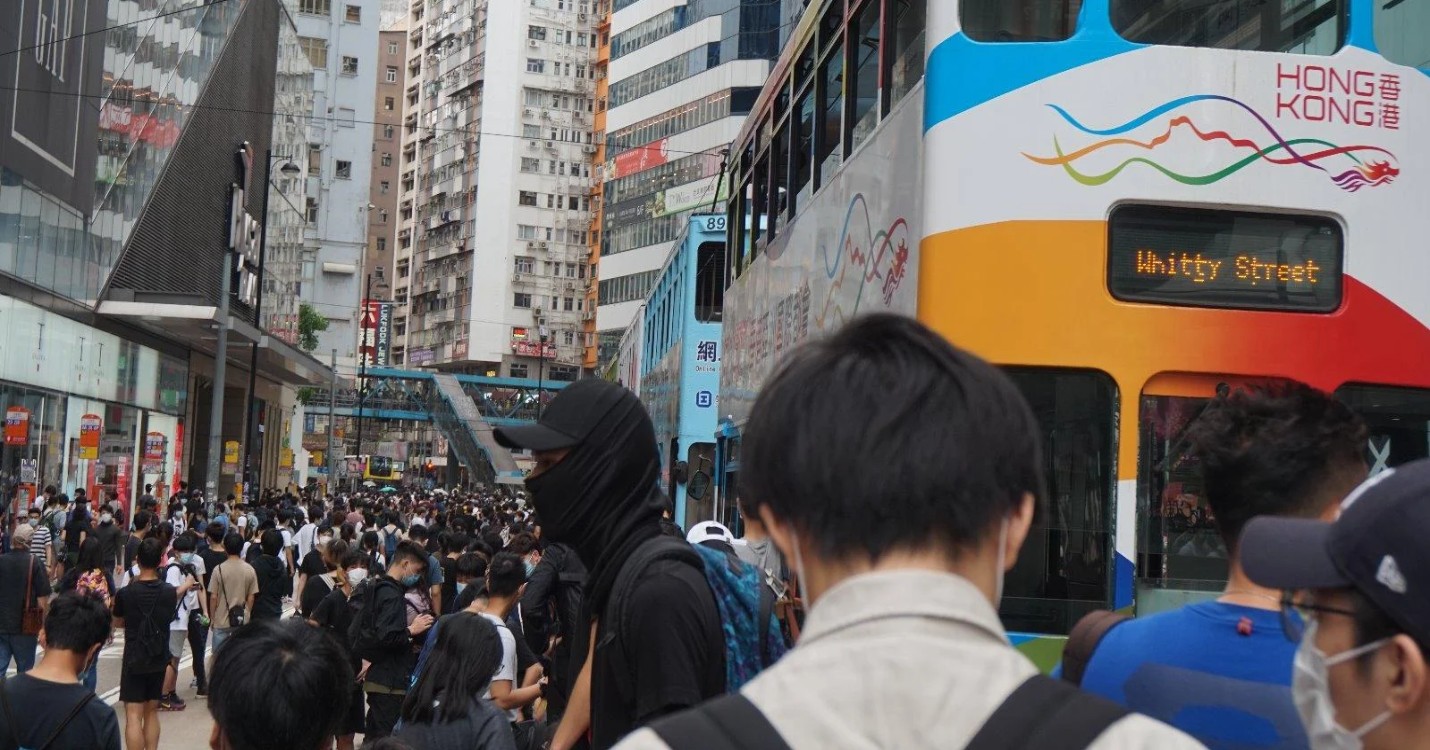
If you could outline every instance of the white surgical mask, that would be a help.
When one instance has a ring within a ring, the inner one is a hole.
[[[347,571],[347,577],[350,585],[355,587],[361,583],[367,576],[367,570],[362,568],[355,568]]]
[[[1305,630],[1295,656],[1292,687],[1293,699],[1306,732],[1311,750],[1361,750],[1363,737],[1382,725],[1392,717],[1389,709],[1354,730],[1346,729],[1336,721],[1334,705],[1330,695],[1328,674],[1331,667],[1375,650],[1390,639],[1383,639],[1342,652],[1329,658],[1314,644],[1318,622],[1312,619]]]
[[[318,538],[318,545],[325,545],[329,544],[332,540],[332,535],[324,535],[319,537]]]
[[[106,512],[101,514],[99,519],[101,524],[108,524],[113,521],[113,517],[110,513]]]

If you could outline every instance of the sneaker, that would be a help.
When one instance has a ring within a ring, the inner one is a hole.
[[[176,707],[171,701],[169,697],[165,696],[160,699],[158,710],[165,712],[183,710],[179,707]]]
[[[171,707],[170,710],[177,711],[183,711],[186,707],[186,703],[178,696],[176,692],[171,692],[167,698],[168,701]]]
[[[208,696],[208,692],[206,688],[199,688],[196,692],[196,698],[206,699]]]

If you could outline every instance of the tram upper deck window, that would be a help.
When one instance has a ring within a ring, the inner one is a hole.
[[[971,39],[981,42],[1051,42],[1065,40],[1073,36],[1082,0],[963,0],[960,10],[960,21],[964,33]]]
[[[1328,55],[1338,51],[1344,41],[1349,0],[1112,0],[1110,7],[1113,26],[1128,41],[1146,44]]]
[[[1396,0],[1378,0],[1374,4],[1374,35],[1377,48],[1386,59],[1395,63],[1430,70],[1430,3],[1423,0],[1409,0],[1401,3]]]
[[[1111,605],[1112,538],[1114,515],[1117,391],[1113,379],[1099,372],[1035,368],[1006,368],[1007,373],[1028,401],[1041,429],[1048,502],[1043,513],[1037,515],[1015,566],[1007,575],[1000,613],[1008,630],[1065,635],[1084,613]]]

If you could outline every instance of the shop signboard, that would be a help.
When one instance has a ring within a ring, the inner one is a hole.
[[[222,470],[224,473],[235,474],[238,470],[240,450],[240,442],[231,440],[225,442],[223,455]]]
[[[512,342],[511,348],[515,355],[527,357],[538,357],[546,359],[555,359],[557,355],[557,346],[553,343],[540,344],[535,342],[518,340]]]
[[[279,466],[280,471],[288,471],[292,469],[294,462],[294,451],[289,448],[285,447],[281,449],[280,455]]]
[[[167,446],[167,437],[162,433],[155,431],[145,434],[143,458],[143,474],[159,474],[163,472]]]
[[[11,446],[23,446],[28,444],[28,435],[31,410],[21,406],[11,406],[6,409],[4,432],[4,445]]]
[[[103,428],[103,420],[98,414],[85,414],[80,418],[79,459],[90,460],[98,459],[100,441]]]

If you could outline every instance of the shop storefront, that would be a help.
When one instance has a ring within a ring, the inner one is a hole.
[[[183,476],[184,413],[187,406],[188,365],[186,359],[171,356],[9,297],[0,297],[0,406],[5,412],[4,443],[0,453],[0,490],[11,505],[31,502],[45,486],[52,484],[73,497],[75,490],[83,487],[92,500],[113,496],[130,509],[148,483],[154,485],[156,497],[171,492]]]

